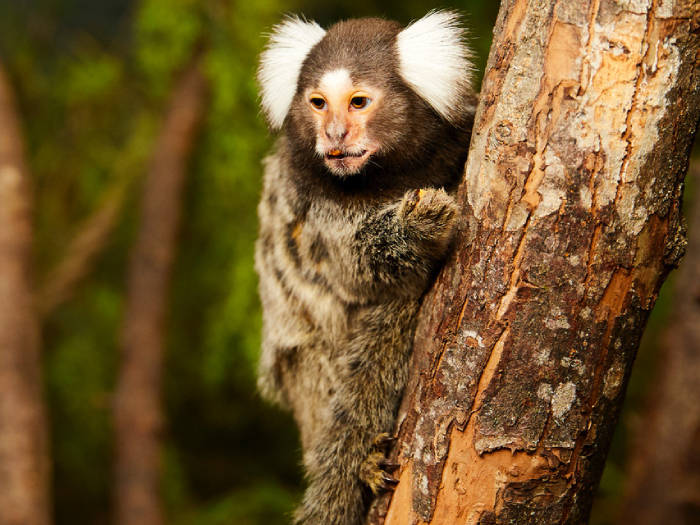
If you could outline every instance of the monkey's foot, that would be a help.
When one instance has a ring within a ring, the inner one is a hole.
[[[400,465],[392,463],[387,460],[382,452],[374,452],[369,454],[360,467],[359,477],[372,491],[376,495],[382,492],[393,490],[398,481],[388,473],[394,470]]]
[[[372,491],[376,495],[382,492],[392,490],[398,482],[390,473],[397,469],[400,465],[390,462],[385,456],[385,450],[397,440],[388,433],[381,433],[374,439],[370,453],[360,467],[359,477]]]

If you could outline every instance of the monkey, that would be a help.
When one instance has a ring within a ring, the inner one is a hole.
[[[471,84],[472,58],[458,12],[434,11],[407,26],[379,18],[341,20],[326,31],[315,22],[290,16],[274,27],[261,57],[258,72],[262,110],[276,139],[272,153],[265,159],[255,256],[263,314],[262,346],[258,374],[258,387],[264,397],[292,411],[299,428],[308,487],[293,520],[300,525],[360,525],[375,495],[395,487],[394,466],[385,458],[400,401],[407,379],[412,340],[420,300],[445,257],[457,225],[456,191],[465,164],[476,100]]]

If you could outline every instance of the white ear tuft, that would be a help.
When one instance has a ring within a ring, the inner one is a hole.
[[[274,27],[266,47],[261,56],[258,71],[258,81],[261,88],[261,104],[272,128],[277,130],[281,127],[288,112],[297,87],[299,74],[303,63],[310,50],[324,37],[326,31],[314,22],[308,22],[293,15]]]
[[[424,17],[412,23],[397,35],[397,45],[399,60],[399,72],[405,82],[446,120],[451,121],[464,113],[464,108],[458,107],[464,95],[470,88],[472,66],[471,53],[465,42],[466,33],[458,13],[451,11],[432,11]]]

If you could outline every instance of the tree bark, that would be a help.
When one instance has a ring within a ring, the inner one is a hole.
[[[459,195],[464,222],[453,253],[422,305],[416,332],[412,373],[399,415],[396,453],[402,467],[388,512],[380,501],[369,523],[402,524],[579,524],[587,521],[640,336],[663,279],[683,254],[685,242],[680,213],[682,182],[700,110],[698,8],[694,0],[593,0],[574,2],[547,0],[503,0],[476,117],[465,177]]]
[[[187,163],[204,109],[205,93],[205,80],[200,70],[199,60],[195,60],[176,86],[143,189],[140,230],[130,260],[126,306],[122,337],[122,360],[114,399],[116,446],[115,485],[115,522],[120,525],[158,525],[163,523],[160,495],[160,432],[163,420],[160,396],[164,341],[164,323],[170,274],[175,252],[176,234],[181,213],[182,193]]]
[[[50,524],[49,481],[49,461],[46,420],[42,395],[39,328],[33,301],[32,260],[32,247],[33,237],[31,184],[25,160],[20,125],[10,84],[0,64],[0,525],[46,525]]]
[[[637,429],[635,444],[631,451],[626,495],[618,523],[642,525],[694,525],[700,516],[700,391],[700,163],[696,163],[694,173],[695,183],[694,208],[689,230],[689,248],[675,281],[674,310],[662,342],[657,383],[651,394],[649,408]]]

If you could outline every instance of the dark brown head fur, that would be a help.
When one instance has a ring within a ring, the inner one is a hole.
[[[367,132],[382,145],[381,151],[371,159],[355,181],[335,182],[347,186],[367,185],[384,187],[395,186],[397,177],[415,174],[417,179],[437,185],[450,185],[456,174],[457,167],[463,165],[466,158],[471,115],[465,107],[465,117],[456,125],[449,123],[411,89],[400,76],[395,36],[403,29],[399,23],[376,18],[342,21],[331,27],[321,41],[312,48],[302,66],[296,92],[284,128],[291,146],[298,154],[295,164],[310,169],[323,177],[333,177],[324,166],[322,160],[315,151],[315,138],[314,125],[303,97],[307,88],[317,85],[324,74],[335,69],[346,68],[354,82],[366,82],[379,88],[389,94],[373,116]]]

